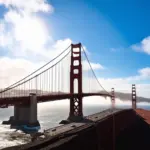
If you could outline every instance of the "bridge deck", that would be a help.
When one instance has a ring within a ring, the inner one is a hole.
[[[80,96],[77,94],[73,94],[73,95],[66,93],[64,94],[49,94],[41,95],[37,95],[37,101],[38,103],[50,101],[59,100],[66,99],[70,99],[72,97],[76,97]],[[8,97],[0,98],[0,106],[10,106],[20,103],[28,103],[30,99],[30,96],[22,96],[20,97]],[[106,96],[110,97],[111,95],[103,93],[84,93],[83,92],[82,97],[93,96],[103,96],[107,97]]]
[[[75,123],[75,122],[64,125],[58,126],[57,127],[46,130],[46,134],[49,135],[53,136],[54,135],[58,135],[72,130],[78,128],[83,127],[87,124],[92,124],[97,121],[101,121],[100,120],[105,118],[110,115],[112,115],[117,112],[121,111],[121,109],[107,109],[107,110],[91,115],[90,115],[84,118],[90,120],[91,122],[86,121],[81,123]]]

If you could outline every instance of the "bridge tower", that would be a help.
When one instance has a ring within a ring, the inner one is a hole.
[[[70,92],[71,96],[70,101],[70,111],[69,118],[67,118],[71,121],[81,121],[83,119],[82,102],[82,71],[81,54],[81,43],[77,43],[79,44],[71,44],[71,58],[70,75]],[[75,82],[73,81],[77,80],[77,92],[78,96],[73,95],[75,94]]]
[[[135,84],[132,84],[132,108],[135,109],[136,109],[136,89]]]
[[[116,107],[115,106],[115,93],[114,88],[111,89],[111,93],[112,97],[111,95],[112,108]]]

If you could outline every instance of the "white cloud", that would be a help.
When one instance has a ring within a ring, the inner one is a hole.
[[[54,9],[51,5],[46,2],[46,0],[24,0],[26,1],[18,0],[0,0],[0,5],[4,5],[5,7],[9,8],[9,9],[13,7],[14,8],[18,10],[20,10],[28,12],[37,12],[41,11],[43,12],[47,12],[51,11],[51,13]]]
[[[97,63],[91,63],[91,65],[94,70],[101,69],[103,70],[104,68],[101,64]]]
[[[54,41],[51,35],[51,30],[42,18],[38,14],[38,12],[53,12],[53,7],[44,0],[28,0],[24,1],[20,0],[0,0],[0,5],[3,5],[9,9],[4,15],[4,16],[0,21],[0,47],[1,47],[0,51],[3,50],[8,54],[0,58],[0,65],[5,66],[0,68],[1,75],[0,76],[0,80],[1,82],[0,87],[5,87],[13,83],[18,80],[27,75],[45,63],[52,59],[69,46],[72,42],[72,40],[68,38],[60,40]],[[91,63],[93,69],[104,69],[103,66],[97,63]],[[68,75],[64,75],[69,79],[69,75],[67,71]],[[88,65],[85,69],[89,69]],[[84,49],[88,52],[85,46]],[[65,78],[64,81],[65,83]]]
[[[13,56],[25,56],[29,55],[29,54],[34,56],[33,53],[37,53],[40,55],[45,53],[48,48],[47,44],[52,42],[50,31],[44,22],[44,20],[36,14],[34,13],[37,12],[42,11],[46,12],[50,12],[52,8],[52,6],[44,1],[45,0],[29,0],[25,1],[17,0],[7,0],[5,1],[0,1],[0,4],[8,7],[8,11],[4,14],[4,18],[2,20],[1,18],[0,27],[0,46],[8,50],[10,55]],[[12,7],[9,6],[14,6]]]
[[[127,77],[126,80],[130,82],[130,81],[134,82],[139,81],[146,80],[150,79],[150,67],[146,67],[138,70],[138,75],[134,76]]]
[[[137,72],[139,72],[141,77],[146,78],[150,78],[150,67],[146,67],[146,68],[141,69]]]
[[[38,12],[53,12],[53,7],[44,0],[28,0],[24,1],[20,0],[0,0],[0,5],[3,5],[9,9],[4,15],[4,16],[0,21],[0,53],[4,50],[5,56],[0,56],[0,65],[2,66],[0,69],[1,74],[0,75],[1,87],[7,86],[18,80],[39,67],[46,62],[53,58],[70,45],[72,41],[68,38],[56,41],[52,39],[50,30],[48,26],[43,19],[39,16]]]
[[[110,89],[112,87],[116,87],[118,91],[119,90],[128,90],[129,88],[129,84],[131,87],[131,84],[137,83],[137,82],[150,79],[150,68],[148,67],[144,68],[138,70],[138,74],[134,76],[132,76],[121,78],[101,78],[100,80],[103,84],[101,85],[105,85],[106,82],[106,86],[107,84],[109,88],[107,89]]]
[[[111,91],[111,88],[115,88],[116,91],[127,93],[131,93],[132,84],[136,84],[137,90],[137,95],[140,96],[146,97],[150,98],[150,94],[149,96],[150,90],[150,84],[140,83],[141,82],[145,80],[146,80],[150,79],[150,69],[148,66],[147,68],[139,69],[138,71],[138,75],[134,76],[127,77],[123,78],[99,78],[100,83],[102,84],[107,91]]]
[[[141,42],[133,45],[130,47],[134,50],[144,52],[150,55],[150,36],[149,36],[145,38],[141,41]]]
[[[25,75],[28,75],[31,71],[35,70],[35,68],[39,67],[40,64],[35,64],[27,60],[23,59],[12,59],[7,57],[4,57],[0,58],[0,65],[4,67],[0,67],[0,78],[1,84],[0,88],[8,86],[8,85],[13,83],[17,81],[19,79]]]
[[[132,84],[133,83],[134,85],[134,81],[132,83],[131,83],[130,84],[126,78],[119,78],[121,79],[115,78],[116,79],[111,78],[107,79],[101,78],[99,78],[100,83],[103,85],[106,90],[110,92],[111,90],[111,88],[115,88],[115,91],[126,93],[131,93],[132,89]],[[149,96],[150,90],[150,84],[146,84],[142,83],[144,84],[140,83],[142,84],[136,84],[136,88],[137,94],[138,96],[142,96],[145,97],[150,98],[150,94]]]
[[[0,88],[3,88],[9,86],[9,85],[14,83],[24,77],[31,73],[49,61],[59,54],[63,49],[61,48],[68,47],[69,44],[70,46],[71,40],[69,39],[63,39],[65,40],[60,40],[55,42],[50,48],[47,52],[44,52],[40,54],[38,52],[33,52],[33,55],[35,53],[36,59],[40,60],[38,61],[34,61],[33,62],[34,58],[28,59],[27,58],[31,57],[28,54],[27,57],[21,57],[20,56],[19,54],[18,57],[16,57],[12,58],[7,56],[0,57],[0,66],[3,66],[1,67],[0,68],[0,81],[1,83]],[[54,62],[45,67],[41,70],[40,71],[44,70],[52,65],[57,62],[55,60]],[[23,56],[25,56],[24,54]],[[32,54],[32,58],[33,56]]]
[[[90,66],[91,65],[92,69],[95,70],[100,70],[98,69],[102,70],[105,68],[101,65],[102,64],[90,62],[90,65],[89,64],[87,61],[88,60],[83,60],[82,63],[83,70],[88,70],[86,71],[91,70]]]

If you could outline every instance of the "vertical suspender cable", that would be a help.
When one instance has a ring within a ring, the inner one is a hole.
[[[52,92],[53,94],[53,66],[52,68],[52,82],[51,86]]]

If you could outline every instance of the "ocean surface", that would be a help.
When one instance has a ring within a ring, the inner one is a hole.
[[[41,125],[41,131],[43,131],[45,129],[51,128],[59,125],[59,122],[64,119],[67,119],[69,112],[69,101],[67,100],[60,100],[62,101],[57,101],[49,102],[38,104],[38,119]],[[11,146],[21,144],[26,143],[30,141],[30,135],[22,133],[21,131],[17,131],[17,132],[13,129],[9,129],[9,126],[7,125],[2,125],[1,122],[9,119],[9,117],[13,115],[13,107],[8,107],[10,108],[1,108],[0,111],[0,149]],[[83,112],[85,116],[99,112],[100,112],[111,107],[111,104],[109,99],[98,98],[94,97],[96,98],[88,98],[83,100]],[[131,108],[131,102],[127,101],[128,102],[123,102],[119,100],[118,101],[116,105],[117,108],[121,108],[125,109],[127,108]],[[138,104],[138,106],[139,108],[143,108],[149,110],[150,110],[150,103],[142,103]]]

